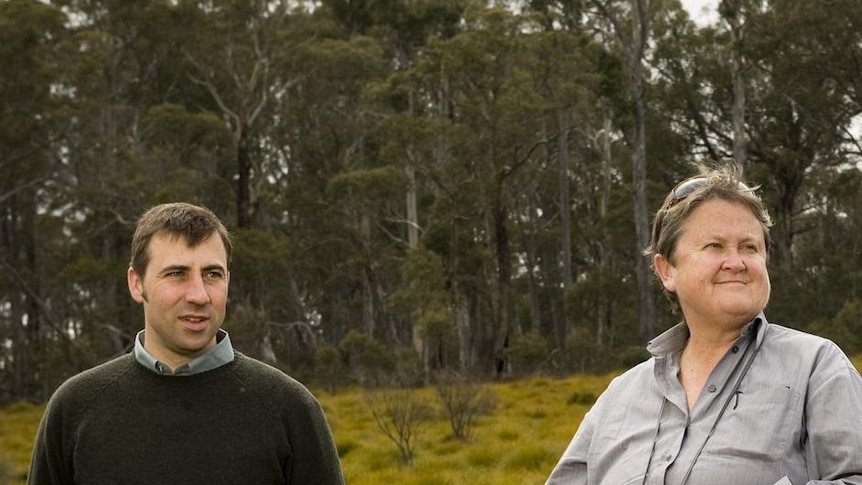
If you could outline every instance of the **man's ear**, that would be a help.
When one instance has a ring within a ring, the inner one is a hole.
[[[127,273],[127,279],[129,291],[132,299],[138,303],[143,303],[145,300],[143,289],[143,283],[141,278],[136,273],[133,268],[129,267]]]
[[[663,286],[668,291],[675,292],[675,282],[674,277],[675,273],[675,269],[671,263],[662,254],[654,254],[654,265],[655,271]]]

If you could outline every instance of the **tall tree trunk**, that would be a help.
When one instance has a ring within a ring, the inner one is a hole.
[[[408,248],[411,252],[418,248],[419,243],[417,193],[418,189],[417,186],[416,171],[413,158],[408,152],[405,169],[408,181],[407,193],[405,202],[406,206],[407,222]],[[420,328],[413,320],[411,327],[412,344],[414,349],[421,358],[423,363],[424,375],[428,378],[430,371],[430,353]],[[409,112],[413,114],[413,93],[411,92],[409,96]]]
[[[646,258],[640,256],[649,239],[649,215],[646,196],[646,164],[645,105],[643,97],[643,61],[649,29],[648,13],[648,0],[631,0],[631,29],[624,29],[617,16],[609,11],[607,5],[597,0],[592,0],[593,5],[597,7],[614,26],[615,34],[621,50],[624,54],[628,70],[628,81],[634,119],[630,143],[632,150],[632,182],[634,193],[634,221],[636,237],[636,280],[639,305],[639,337],[644,344],[654,335],[656,325],[655,304],[653,294],[653,278]],[[631,31],[631,37],[627,39],[626,31]]]
[[[251,227],[255,211],[254,204],[252,199],[251,182],[251,173],[252,169],[249,152],[248,141],[248,127],[245,121],[239,120],[236,129],[237,165],[238,169],[237,188],[237,220],[238,228],[246,228]]]
[[[458,338],[459,369],[463,371],[473,367],[475,363],[475,355],[473,351],[471,325],[471,315],[469,298],[461,291],[460,285],[453,281],[452,296],[454,311],[454,315]]]
[[[459,369],[464,370],[472,368],[476,362],[476,350],[474,345],[476,340],[476,333],[472,324],[473,315],[470,297],[462,287],[458,277],[459,256],[460,252],[457,222],[454,217],[450,221],[450,228],[451,260],[448,271],[448,284],[450,288],[451,302],[458,338]]]
[[[408,180],[408,185],[406,197],[407,228],[408,236],[408,244],[410,249],[417,249],[419,242],[417,196],[417,190],[416,171],[412,163],[408,163],[405,170]]]
[[[611,191],[611,172],[613,164],[612,154],[611,119],[607,110],[603,110],[604,124],[599,139],[597,140],[601,155],[601,191],[599,195],[599,219],[603,221],[607,220],[609,200]],[[599,345],[606,344],[610,332],[611,312],[610,298],[607,291],[600,291],[599,296],[597,318],[597,331],[596,340]],[[612,260],[610,234],[608,229],[605,225],[602,229],[599,262],[600,281],[604,284],[609,273]]]
[[[740,0],[722,0],[719,11],[730,27],[731,39],[730,51],[731,55],[731,72],[733,91],[732,118],[733,128],[733,158],[742,167],[743,171],[747,171],[747,146],[745,126],[745,109],[746,105],[745,94],[744,71],[742,50],[744,39],[744,27],[741,21],[741,15]]]
[[[530,327],[529,331],[535,335],[541,335],[542,331],[541,326],[541,313],[539,291],[539,286],[536,280],[537,254],[536,233],[538,232],[537,223],[535,215],[536,211],[535,196],[528,196],[529,206],[527,211],[528,225],[526,230],[521,231],[524,239],[525,257],[527,265],[526,271],[528,282],[528,289],[530,305]]]
[[[408,180],[408,185],[406,197],[407,228],[408,238],[408,247],[411,252],[417,249],[419,243],[418,224],[417,192],[416,183],[416,171],[411,160],[408,160],[405,170]],[[414,320],[411,327],[411,335],[412,345],[414,349],[421,358],[423,363],[424,375],[428,376],[430,372],[430,357],[425,340],[419,327]]]
[[[21,291],[22,298],[9,299],[9,322],[16,330],[14,334],[12,366],[12,399],[23,399],[38,395],[39,379],[43,377],[44,355],[40,307],[36,300],[42,290],[39,286],[36,259],[34,224],[36,210],[32,194],[12,195],[6,203],[3,220],[4,252],[8,254],[8,265],[12,268],[17,266],[25,270],[17,272],[21,279],[19,285],[26,285],[26,291]]]
[[[362,307],[362,317],[364,333],[372,337],[377,337],[376,313],[374,292],[375,288],[374,273],[370,259],[372,253],[370,219],[367,211],[360,209],[359,220],[360,248],[363,253],[363,266]]]
[[[494,375],[498,376],[503,374],[506,370],[505,350],[508,345],[510,335],[509,314],[510,303],[509,296],[511,277],[509,238],[507,224],[507,213],[504,190],[504,175],[497,174],[491,188],[489,214],[489,233],[492,258],[491,279],[492,346],[487,369]]]
[[[643,74],[642,61],[648,35],[647,0],[632,0],[632,42],[628,51],[629,57],[630,85],[632,100],[634,104],[635,121],[633,141],[632,167],[633,183],[635,195],[634,206],[636,236],[637,282],[640,306],[639,319],[639,333],[641,341],[645,343],[654,336],[656,324],[655,307],[653,293],[653,279],[647,260],[639,254],[647,246],[649,238],[649,213],[647,208],[646,187],[646,166],[645,105],[643,97]]]
[[[559,131],[558,146],[559,168],[559,188],[561,248],[560,254],[561,262],[560,268],[562,273],[562,308],[561,323],[563,327],[563,339],[557,341],[557,348],[561,353],[565,352],[565,338],[573,333],[574,329],[569,315],[567,298],[573,282],[571,242],[571,211],[569,171],[568,122],[564,109],[557,109],[557,123]]]

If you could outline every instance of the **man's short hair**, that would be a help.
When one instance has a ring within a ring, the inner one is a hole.
[[[139,277],[143,277],[150,259],[148,251],[150,243],[154,235],[163,235],[182,239],[192,248],[207,240],[214,234],[218,234],[224,244],[228,265],[231,259],[232,245],[230,234],[219,218],[207,208],[183,202],[161,204],[153,207],[143,213],[138,222],[131,243],[131,253],[130,266]]]

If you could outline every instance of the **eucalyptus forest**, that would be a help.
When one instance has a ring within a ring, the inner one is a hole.
[[[158,202],[185,201],[206,205],[224,220],[235,239],[226,327],[236,348],[320,386],[422,384],[444,370],[492,380],[535,373],[605,372],[641,361],[646,341],[676,322],[643,255],[651,217],[675,183],[693,174],[693,164],[738,164],[767,204],[774,223],[770,245],[771,300],[766,312],[770,321],[827,336],[852,355],[862,352],[862,144],[862,2],[855,0],[720,0],[715,21],[697,24],[677,0],[55,0],[4,0],[0,6],[0,403],[45,400],[68,376],[130,350],[144,320],[141,308],[129,298],[126,280],[131,233],[141,212]]]

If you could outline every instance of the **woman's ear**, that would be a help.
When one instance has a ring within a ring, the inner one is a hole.
[[[654,254],[654,266],[656,274],[666,290],[670,292],[675,292],[675,280],[674,282],[675,269],[669,260],[660,254]]]

